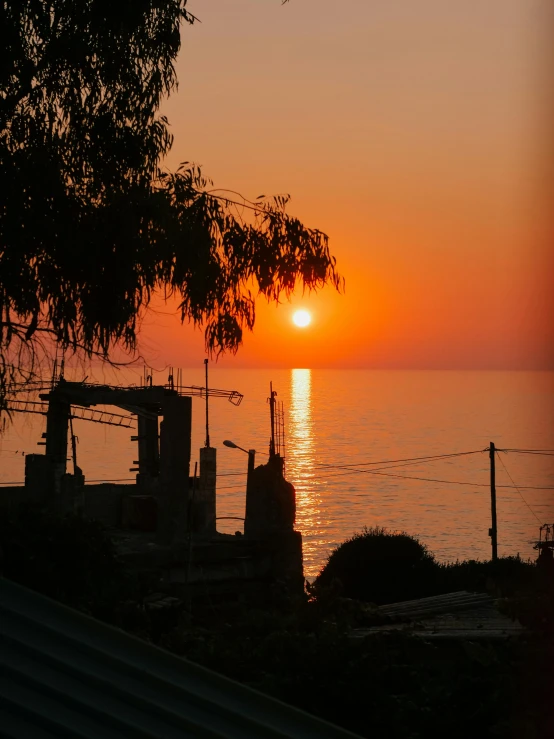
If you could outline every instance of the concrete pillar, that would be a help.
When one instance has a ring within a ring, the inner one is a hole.
[[[66,473],[67,465],[67,446],[70,410],[70,405],[67,401],[56,398],[55,394],[51,393],[48,399],[49,403],[46,419],[46,455],[50,465],[50,479],[44,483],[54,495],[59,497],[61,493],[62,479]]]
[[[189,495],[189,473],[191,450],[191,414],[192,398],[175,395],[168,395],[164,398],[162,406],[163,419],[160,425],[160,481],[158,505],[158,540],[162,543],[169,543],[185,536],[187,523],[186,519]]]
[[[200,473],[199,478],[196,482],[196,488],[192,497],[190,506],[191,514],[190,526],[193,533],[208,536],[215,534],[216,528],[216,449],[211,447],[202,447],[200,451]]]
[[[283,477],[283,459],[278,455],[271,457],[266,465],[261,465],[249,473],[247,492],[245,528],[245,538],[257,541],[261,552],[270,559],[270,574],[274,582],[279,582],[292,594],[302,594],[304,582],[301,533],[294,530],[296,506],[294,486]]]
[[[81,469],[77,467],[76,474],[65,474],[61,479],[61,489],[59,501],[60,502],[59,509],[61,513],[75,513],[80,515],[84,513],[85,503],[85,479]]]
[[[137,421],[138,461],[139,471],[137,477],[137,484],[142,491],[151,494],[154,490],[153,479],[158,477],[160,469],[158,418],[147,418],[138,414]]]
[[[278,532],[293,531],[296,511],[295,489],[282,475],[282,458],[278,455],[274,455],[265,465],[261,465],[253,470],[249,470],[247,488],[245,522],[245,535],[254,538],[262,538],[268,534]]]
[[[38,504],[44,504],[48,502],[52,502],[53,492],[53,481],[52,466],[47,456],[42,454],[27,454],[25,457],[25,492],[29,499]]]

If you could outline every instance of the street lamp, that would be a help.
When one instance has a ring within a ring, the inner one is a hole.
[[[235,448],[240,450],[248,454],[249,454],[249,451],[239,446],[232,441],[228,440],[223,440],[223,445],[230,448]],[[252,451],[256,452],[254,451],[256,450],[251,450]]]
[[[247,450],[232,441],[228,440],[224,440],[223,445],[227,447],[240,450],[244,452],[248,455],[247,484],[247,490],[249,485],[250,477],[254,469],[255,463],[255,456],[256,450],[253,449]]]
[[[248,455],[248,461],[246,485],[245,526],[245,534],[248,522],[252,515],[252,505],[254,501],[252,500],[254,491],[254,481],[255,457],[256,449],[247,450],[230,440],[224,440],[223,445],[229,448],[238,449],[244,452]]]

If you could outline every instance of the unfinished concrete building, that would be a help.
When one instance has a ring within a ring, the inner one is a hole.
[[[244,531],[233,535],[218,533],[216,511],[217,453],[206,434],[206,446],[200,448],[199,474],[191,475],[192,396],[225,397],[238,405],[243,396],[238,392],[176,385],[171,377],[169,384],[125,387],[59,380],[37,401],[12,401],[11,410],[40,413],[46,415],[46,431],[43,435],[44,454],[30,454],[25,457],[25,486],[0,489],[3,505],[29,505],[53,507],[61,513],[76,512],[101,521],[110,528],[122,556],[130,567],[155,573],[163,584],[191,592],[208,584],[211,591],[238,592],[251,588],[279,583],[290,592],[301,592],[304,587],[301,534],[294,530],[295,508],[295,488],[284,478],[284,460],[278,443],[280,428],[275,412],[275,393],[271,391],[271,436],[269,460],[266,465],[255,466],[253,450],[249,454],[245,500]],[[70,431],[72,418],[87,418],[119,426],[136,427],[137,458],[135,462],[136,482],[132,484],[88,484],[76,462],[75,437]],[[68,439],[73,445],[73,470],[68,472]],[[126,414],[95,410],[96,406],[115,406]]]

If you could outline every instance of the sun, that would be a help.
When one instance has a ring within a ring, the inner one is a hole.
[[[295,325],[302,328],[307,327],[311,322],[311,316],[309,312],[305,310],[297,310],[293,315],[292,319]]]

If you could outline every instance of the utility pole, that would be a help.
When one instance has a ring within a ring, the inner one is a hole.
[[[206,395],[205,404],[206,426],[206,434],[205,447],[210,447],[209,426],[209,410],[208,387],[208,358],[204,359],[205,371],[205,389]]]
[[[491,502],[491,521],[492,525],[489,531],[489,536],[491,537],[492,553],[492,559],[493,561],[497,560],[497,522],[496,499],[495,474],[495,455],[496,451],[494,443],[491,440],[489,449],[490,461],[490,480]]]

